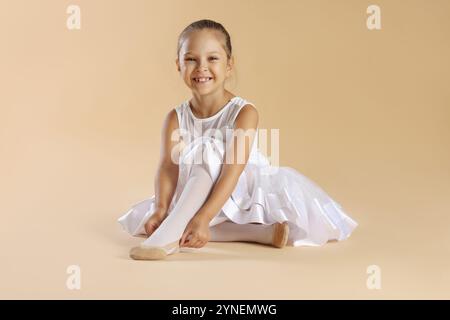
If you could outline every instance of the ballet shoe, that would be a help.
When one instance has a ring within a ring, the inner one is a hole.
[[[275,223],[274,225],[271,245],[277,248],[281,248],[285,246],[287,244],[289,232],[289,227],[287,222],[286,221],[282,223]]]
[[[135,260],[160,260],[165,259],[168,255],[180,252],[179,244],[179,240],[174,242],[163,247],[147,246],[141,244],[140,246],[134,247],[130,250],[130,257]]]

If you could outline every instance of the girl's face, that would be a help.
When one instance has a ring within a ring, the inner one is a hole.
[[[203,95],[213,92],[221,88],[223,91],[225,80],[230,76],[233,64],[233,58],[227,61],[227,56],[218,33],[207,29],[192,32],[185,40],[180,49],[179,55],[176,60],[177,68],[185,83],[194,92]],[[200,78],[208,78],[203,82],[206,79],[197,79]]]

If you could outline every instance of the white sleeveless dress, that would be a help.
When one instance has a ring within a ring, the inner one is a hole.
[[[349,237],[358,224],[345,213],[340,205],[311,180],[289,167],[275,167],[271,165],[267,157],[261,153],[258,147],[258,132],[257,130],[247,165],[244,169],[233,192],[220,211],[210,222],[210,226],[229,220],[238,224],[256,223],[269,224],[288,221],[290,230],[287,244],[293,246],[319,246],[324,244],[329,240],[343,240]],[[232,129],[236,118],[241,108],[247,104],[255,105],[236,95],[225,106],[212,116],[207,118],[198,118],[194,116],[187,100],[175,108],[177,114],[180,133],[185,146],[180,154],[179,165],[179,174],[176,189],[169,208],[169,214],[183,191],[184,186],[189,176],[190,168],[189,161],[183,161],[191,156],[201,147],[205,159],[212,160],[202,162],[205,167],[214,179],[220,174],[220,164],[214,162],[214,159],[223,159],[227,139],[227,129]],[[145,234],[144,225],[154,211],[155,195],[135,204],[117,220],[127,232],[134,236],[141,234]],[[219,135],[214,129],[220,129]]]

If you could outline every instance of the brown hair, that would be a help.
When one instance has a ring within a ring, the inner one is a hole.
[[[179,52],[183,43],[189,35],[191,33],[195,31],[199,31],[205,29],[209,29],[221,32],[225,38],[225,45],[224,49],[227,55],[227,58],[230,59],[232,54],[232,48],[230,36],[229,34],[223,26],[223,25],[219,23],[212,20],[207,19],[203,19],[194,22],[189,25],[183,30],[179,36],[178,40],[177,51],[177,57],[179,56]]]

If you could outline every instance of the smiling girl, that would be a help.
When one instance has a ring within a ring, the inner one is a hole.
[[[176,65],[181,77],[192,93],[192,97],[174,108],[167,114],[162,127],[160,160],[155,180],[155,195],[136,204],[118,220],[127,232],[134,236],[142,235],[148,237],[139,246],[131,249],[130,255],[133,259],[150,260],[162,259],[180,251],[180,247],[202,248],[209,241],[240,241],[255,242],[280,248],[286,245],[299,246],[305,245],[320,246],[331,240],[345,240],[357,225],[342,209],[340,205],[311,180],[289,167],[274,168],[257,148],[258,132],[258,112],[254,104],[226,90],[225,83],[232,73],[234,64],[230,36],[221,24],[210,20],[200,20],[191,24],[183,30],[178,39]],[[238,161],[240,153],[244,161]]]

